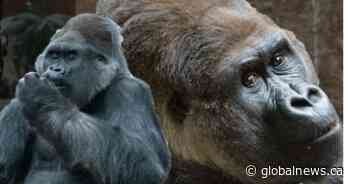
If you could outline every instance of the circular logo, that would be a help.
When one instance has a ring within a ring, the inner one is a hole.
[[[246,167],[246,174],[251,177],[256,175],[256,170],[257,170],[255,166],[254,165],[250,165]]]

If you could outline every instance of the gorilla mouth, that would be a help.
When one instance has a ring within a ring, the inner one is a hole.
[[[331,123],[330,124],[322,133],[320,137],[316,138],[313,142],[314,143],[318,143],[323,142],[323,141],[328,139],[339,133],[341,129],[340,123],[337,121]]]
[[[45,73],[40,76],[44,78],[45,78],[54,86],[58,89],[60,90],[66,88],[68,86],[66,82],[64,82],[64,80],[60,78],[51,77],[50,75],[44,75],[47,73]]]
[[[50,80],[59,91],[61,91],[67,88],[69,86],[62,80]]]

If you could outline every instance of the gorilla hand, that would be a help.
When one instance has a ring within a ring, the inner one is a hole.
[[[50,82],[45,78],[40,77],[37,73],[33,72],[28,72],[24,77],[20,79],[16,87],[16,98],[20,101],[23,106],[22,110],[24,115],[29,119],[33,127],[36,121],[32,120],[40,120],[40,117],[46,113],[62,108],[65,108],[67,103],[67,99],[61,95],[57,88]]]

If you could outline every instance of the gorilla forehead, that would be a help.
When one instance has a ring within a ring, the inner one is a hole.
[[[77,31],[65,30],[62,29],[58,30],[52,39],[53,44],[54,43],[67,42],[83,43],[86,43],[87,41],[84,36]]]
[[[111,56],[113,52],[112,51],[113,48],[118,48],[122,42],[121,29],[116,23],[111,24],[109,18],[98,16],[94,14],[82,14],[69,20],[65,26],[60,30],[59,29],[52,39],[56,42],[63,42],[67,41],[72,42],[73,41],[81,42],[82,40],[86,43],[88,43],[102,51],[108,55]]]
[[[196,21],[190,21],[191,23],[200,28],[200,32],[196,34],[202,34],[200,44],[206,44],[206,46],[203,53],[210,53],[217,56],[212,58],[205,54],[200,55],[204,57],[200,61],[207,65],[211,65],[215,69],[217,65],[219,71],[227,68],[227,64],[236,64],[233,62],[238,62],[240,58],[248,58],[254,56],[258,56],[261,52],[266,53],[283,45],[290,48],[294,54],[301,59],[304,65],[309,68],[308,75],[314,80],[318,80],[318,79],[312,65],[312,61],[307,53],[304,44],[297,39],[293,33],[278,26],[268,17],[258,12],[254,9],[250,9],[246,11],[240,12],[232,11],[232,7],[214,7],[209,9]],[[199,55],[197,51],[193,52],[189,52],[187,53]],[[219,73],[214,73],[210,76],[215,76]],[[187,62],[192,62],[191,60],[187,60]],[[198,63],[198,60],[193,61]]]
[[[250,10],[243,13],[241,12],[236,12],[229,8],[225,7],[221,7],[217,8],[213,8],[207,11],[204,16],[202,16],[198,22],[198,26],[203,27],[202,32],[204,35],[209,36],[208,39],[215,40],[218,42],[221,42],[220,47],[225,47],[224,51],[226,51],[233,48],[233,47],[241,49],[243,46],[254,47],[260,47],[276,40],[296,40],[293,34],[289,32],[282,29],[278,26],[268,17],[261,14],[253,9]]]

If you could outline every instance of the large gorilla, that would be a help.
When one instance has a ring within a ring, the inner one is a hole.
[[[189,183],[193,184],[220,183],[267,183],[271,184],[292,183],[339,183],[342,177],[312,177],[307,173],[296,176],[272,174],[266,177],[260,172],[262,168],[309,168],[332,168],[342,156],[342,127],[337,114],[325,93],[318,87],[319,81],[309,56],[304,46],[290,31],[280,28],[272,20],[256,11],[244,0],[99,0],[96,13],[108,15],[123,27],[124,45],[126,56],[133,71],[147,81],[155,92],[156,107],[161,119],[161,126],[164,130],[173,156],[173,167],[169,183]],[[255,176],[247,176],[245,168],[250,165],[255,165],[258,170]]]
[[[121,49],[122,38],[119,32],[120,28],[110,19],[90,14],[84,14],[69,20],[65,26],[54,35],[50,43],[38,58],[35,64],[36,72],[27,73],[18,83],[16,90],[16,96],[0,114],[0,183],[51,184],[89,183],[108,184],[116,183],[127,184],[162,183],[169,170],[170,159],[166,143],[163,138],[153,106],[153,100],[148,85],[133,76],[129,71]]]

